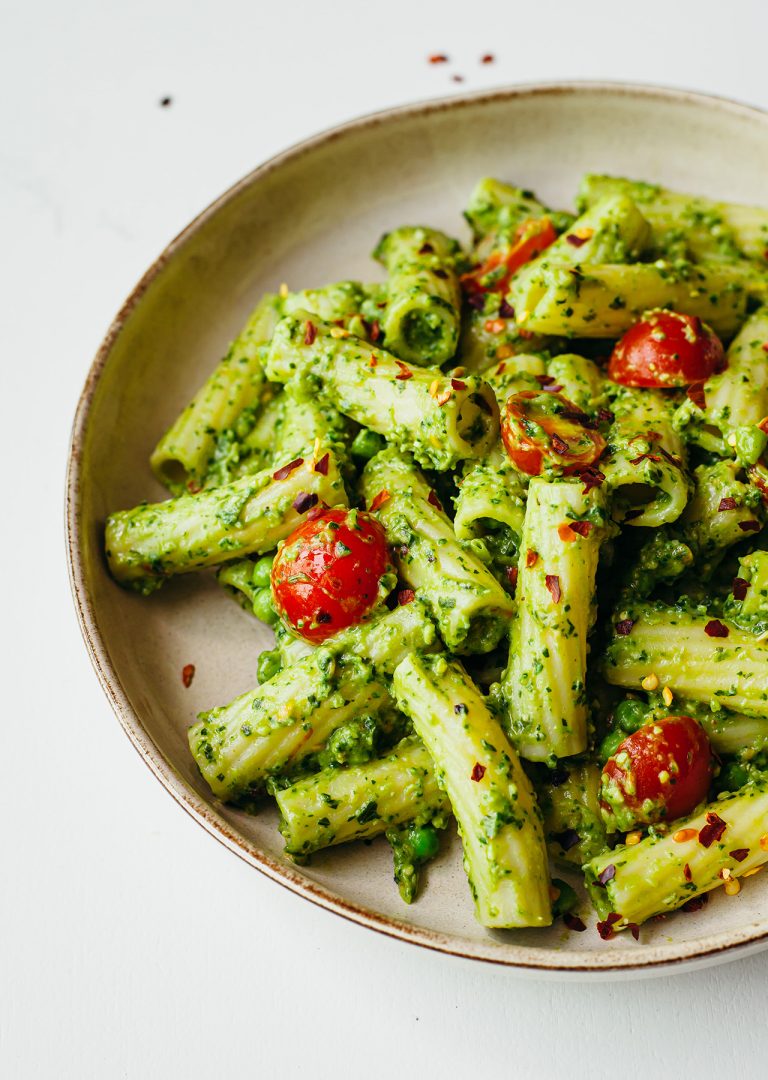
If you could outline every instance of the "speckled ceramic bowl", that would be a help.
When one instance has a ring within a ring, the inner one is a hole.
[[[402,223],[424,223],[461,234],[461,211],[472,185],[482,175],[497,175],[536,190],[547,203],[569,206],[583,171],[605,171],[661,182],[685,190],[747,202],[764,202],[768,165],[768,115],[734,103],[693,94],[619,85],[576,84],[513,88],[390,110],[320,134],[260,166],[201,214],[161,255],[120,310],[94,362],[75,417],[68,477],[67,527],[72,584],[82,630],[99,678],[129,738],[153,772],[194,819],[228,847],[271,878],[329,910],[404,940],[446,952],[534,971],[602,976],[620,972],[648,973],[740,955],[768,944],[768,876],[751,879],[736,898],[718,895],[696,915],[681,914],[644,927],[639,944],[626,934],[607,944],[598,939],[591,916],[587,933],[568,933],[561,924],[545,931],[486,932],[475,922],[457,842],[445,845],[419,900],[410,909],[402,905],[391,878],[391,857],[385,841],[331,850],[299,868],[284,859],[272,809],[253,818],[218,803],[206,788],[188,751],[185,732],[198,711],[226,701],[253,685],[257,652],[268,643],[268,631],[238,608],[206,574],[179,578],[147,600],[114,586],[105,570],[101,543],[103,522],[109,511],[165,496],[150,474],[147,459],[156,441],[213,366],[260,294],[285,280],[297,288],[349,277],[369,278],[376,272],[368,254],[382,231]],[[194,684],[184,690],[179,673],[187,662],[197,665]]]

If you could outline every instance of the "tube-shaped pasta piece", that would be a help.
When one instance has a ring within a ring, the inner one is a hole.
[[[754,427],[768,415],[768,307],[763,307],[748,318],[728,349],[726,369],[695,387],[677,411],[675,425],[684,432],[686,438],[707,450],[726,455],[737,455],[745,458],[745,463],[754,464],[765,442],[758,438],[756,455],[751,455],[747,444],[755,441]]]
[[[648,602],[619,608],[613,620],[614,632],[604,655],[603,672],[608,682],[635,690],[649,680],[660,686],[668,686],[675,695],[698,702],[718,701],[722,708],[768,718],[768,642],[725,621],[711,618],[698,607],[691,610]]]
[[[724,610],[727,617],[743,628],[749,629],[760,636],[768,632],[768,550],[755,550],[740,558],[737,579],[732,593],[725,603]]]
[[[768,209],[726,202],[675,192],[657,185],[604,175],[588,174],[582,178],[579,191],[579,205],[584,208],[593,206],[608,195],[624,195],[634,200],[662,242],[668,237],[683,237],[688,248],[697,259],[743,255],[762,261],[768,245]]]
[[[450,804],[445,793],[438,785],[430,755],[419,739],[410,737],[403,740],[384,757],[344,768],[328,768],[274,793],[281,816],[280,830],[285,840],[286,853],[296,856],[304,856],[327,847],[380,834],[389,828],[411,822],[426,823],[435,817],[446,818],[450,813]]]
[[[559,775],[555,781],[545,783],[538,789],[549,853],[552,857],[565,863],[581,867],[587,861],[604,851],[607,845],[606,832],[599,805],[600,795],[601,771],[597,764],[580,762],[567,769],[565,777]]]
[[[558,387],[563,396],[589,414],[594,413],[605,401],[607,392],[611,385],[606,379],[602,370],[590,359],[571,353],[564,353],[552,357],[547,364],[547,374],[553,387]]]
[[[510,530],[515,545],[518,550],[525,511],[525,498],[526,488],[523,476],[512,464],[501,445],[492,450],[486,459],[471,466],[460,482],[459,493],[455,503],[454,531],[457,539],[461,542],[484,536],[489,531],[495,531],[498,526],[503,526]]]
[[[589,894],[599,914],[614,932],[640,924],[654,915],[675,910],[694,898],[746,875],[768,862],[768,779],[752,781],[736,792],[724,795],[697,814],[672,823],[669,834],[648,836],[634,846],[623,846],[598,856],[584,867]]]
[[[342,332],[307,315],[284,318],[275,331],[267,363],[270,378],[285,382],[297,375],[317,380],[322,396],[342,413],[386,437],[390,443],[412,453],[421,464],[440,470],[452,468],[462,459],[482,457],[494,443],[499,431],[498,409],[494,395],[486,383],[475,375],[455,379],[435,368],[413,368],[384,351]]]
[[[609,195],[591,207],[545,251],[518,272],[514,280],[514,294],[524,298],[524,308],[533,310],[548,288],[547,272],[557,268],[565,268],[570,272],[577,267],[596,264],[619,264],[636,260],[649,242],[651,231],[648,223],[632,200],[623,195]]]
[[[472,229],[475,242],[481,241],[487,234],[502,231],[513,232],[522,222],[547,216],[554,219],[555,227],[563,228],[572,221],[572,214],[554,213],[536,199],[532,192],[518,188],[494,178],[483,178],[478,182],[470,195],[464,214]]]
[[[158,504],[146,504],[110,515],[106,523],[105,544],[110,570],[116,581],[145,593],[153,591],[169,576],[220,564],[243,555],[268,552],[305,520],[304,514],[316,504],[347,505],[347,497],[333,453],[321,447],[316,457],[296,460],[274,473],[268,470],[195,494],[182,495]]]
[[[433,759],[438,781],[448,794],[462,839],[465,868],[475,900],[477,918],[484,927],[548,926],[551,922],[547,857],[541,819],[531,786],[514,750],[474,684],[459,663],[411,655],[395,671],[393,682],[397,704],[409,717]]]
[[[461,294],[455,261],[460,252],[458,242],[436,230],[420,227],[401,227],[383,236],[373,254],[387,269],[387,303],[383,315],[384,344],[388,351],[402,360],[422,366],[440,366],[456,353],[460,326]]]
[[[507,730],[520,755],[529,760],[546,761],[579,753],[586,749],[588,709],[585,682],[589,632],[595,620],[595,580],[600,546],[609,529],[604,496],[599,488],[584,489],[580,480],[549,481],[535,476],[530,482],[518,564],[517,611],[511,625],[508,665],[501,680]]]
[[[683,262],[659,262],[652,264],[604,264],[570,268],[556,267],[542,270],[536,281],[536,288],[531,292],[525,279],[513,278],[509,300],[515,310],[518,324],[536,333],[593,338],[613,338],[621,336],[643,313],[655,308],[668,308],[703,319],[721,336],[731,336],[744,320],[747,298],[742,275],[731,271],[728,266],[705,267]]]
[[[629,525],[654,527],[675,521],[684,510],[689,496],[689,483],[684,465],[684,447],[680,437],[673,427],[673,409],[668,400],[658,391],[622,389],[615,394],[611,406],[616,417],[607,435],[608,449],[598,467],[605,477],[605,489],[611,493],[611,511],[614,518]]]
[[[696,561],[696,570],[700,580],[708,580],[731,546],[743,540],[750,532],[760,532],[764,518],[759,493],[736,477],[740,467],[735,462],[725,460],[709,465],[701,465],[694,470],[692,495],[679,521],[679,535],[692,551]]]
[[[255,415],[264,381],[263,361],[264,350],[280,317],[280,302],[277,296],[268,294],[260,302],[250,316],[245,326],[206,382],[156,446],[150,458],[151,467],[158,480],[176,494],[190,487],[202,488],[209,463],[214,453],[217,437],[229,429],[248,409]]]
[[[336,636],[304,658],[279,672],[264,685],[239,696],[230,703],[201,714],[188,733],[191,752],[214,794],[226,802],[259,792],[268,777],[287,773],[306,757],[320,749],[339,726],[363,714],[374,714],[392,701],[383,681],[409,652],[434,649],[436,638],[433,624],[417,601]]]
[[[517,354],[499,362],[485,373],[485,379],[492,390],[501,409],[509,396],[519,392],[529,390],[539,391],[542,385],[547,379],[547,363],[542,356],[530,352],[530,354]]]
[[[400,576],[417,592],[429,609],[447,646],[453,651],[464,653],[482,653],[492,650],[504,634],[514,605],[497,580],[468,544],[464,545],[457,540],[450,520],[424,478],[407,457],[394,450],[388,449],[377,454],[366,466],[361,481],[366,503],[385,528]]]

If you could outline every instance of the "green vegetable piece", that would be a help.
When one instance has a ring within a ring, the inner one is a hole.
[[[415,898],[419,882],[419,869],[439,852],[439,834],[433,826],[409,826],[387,830],[386,837],[392,848],[394,859],[394,875],[401,897],[405,903],[410,904]]]
[[[558,892],[553,903],[553,919],[559,918],[566,914],[572,913],[578,905],[578,898],[574,889],[567,883],[561,879],[553,878],[552,883],[553,888]]]
[[[617,730],[608,733],[603,739],[598,747],[597,756],[601,764],[605,764],[616,752],[619,746],[626,737],[626,730]]]
[[[368,460],[374,456],[386,446],[386,441],[382,436],[367,428],[362,428],[355,437],[350,448],[350,452],[352,456],[362,460]]]
[[[253,600],[253,612],[256,617],[266,624],[271,626],[276,624],[279,617],[274,607],[272,597],[271,589],[267,587],[261,589],[256,592]]]
[[[272,564],[274,559],[274,555],[268,555],[262,557],[255,562],[251,575],[251,580],[254,587],[262,589],[270,586],[270,577]]]
[[[618,704],[614,712],[615,721],[625,734],[633,733],[643,726],[646,721],[647,707],[644,703],[637,699],[627,698]],[[611,756],[615,750],[611,750],[603,760]]]
[[[280,672],[282,668],[282,663],[279,651],[275,650],[265,650],[260,653],[257,663],[257,679],[260,685],[267,682]]]

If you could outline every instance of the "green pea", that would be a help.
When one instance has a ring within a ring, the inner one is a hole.
[[[275,625],[278,620],[278,615],[274,608],[272,601],[271,588],[262,588],[255,593],[252,606],[254,615],[263,622],[269,625]]]
[[[634,699],[626,699],[617,706],[614,713],[614,717],[615,721],[622,730],[627,733],[633,733],[645,724],[646,707],[641,701]]]
[[[270,575],[274,556],[270,555],[262,556],[254,565],[251,575],[252,584],[259,589],[268,587],[270,584]]]
[[[410,829],[408,837],[415,861],[423,862],[435,857],[439,849],[439,836],[437,830],[431,826],[415,827]]]
[[[362,428],[358,433],[352,443],[350,449],[352,456],[362,459],[368,460],[385,447],[386,443],[384,438],[377,433],[366,428]]]
[[[620,729],[608,733],[603,739],[598,749],[598,758],[603,765],[608,759],[614,755],[620,745],[626,737],[626,732]]]
[[[553,878],[552,883],[553,887],[558,890],[559,894],[553,902],[553,917],[556,918],[573,911],[577,905],[578,901],[577,895],[574,889],[567,883],[560,879]]]
[[[259,654],[257,665],[257,681],[262,684],[270,680],[282,670],[282,664],[279,652],[276,650],[265,650]]]

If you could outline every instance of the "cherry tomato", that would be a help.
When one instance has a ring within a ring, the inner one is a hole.
[[[611,380],[624,386],[661,388],[686,386],[705,379],[725,367],[725,355],[722,343],[715,333],[697,317],[657,309],[648,313],[628,330],[615,346],[609,363],[608,374]]]
[[[601,810],[608,826],[624,832],[638,825],[651,824],[664,820],[673,820],[689,813],[705,798],[712,778],[712,754],[708,738],[698,723],[690,716],[671,716],[645,725],[623,740],[603,768],[600,797]]]
[[[271,586],[276,609],[285,622],[297,635],[310,642],[317,643],[362,620],[383,596],[380,586],[384,575],[392,571],[384,530],[379,523],[367,514],[359,511],[336,508],[326,510],[299,526],[280,547],[272,565]]]
[[[597,461],[607,445],[591,419],[574,404],[557,392],[522,391],[509,397],[503,409],[501,427],[502,438],[509,457],[518,470],[529,475],[539,475],[545,467],[554,468],[563,473],[574,472]]]
[[[501,246],[493,250],[484,263],[469,273],[462,275],[461,282],[467,292],[474,294],[492,292],[507,293],[512,276],[525,264],[541,253],[556,240],[557,235],[549,218],[544,217],[540,219],[529,219],[517,227],[513,243]]]

